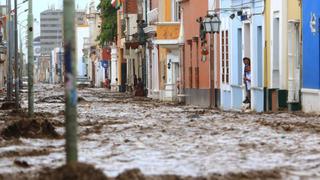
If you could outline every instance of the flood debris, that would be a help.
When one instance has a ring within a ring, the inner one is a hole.
[[[128,170],[122,173],[115,178],[115,180],[130,180],[128,179],[133,180],[146,180],[145,176],[142,173],[139,169],[130,169],[132,170]]]
[[[35,149],[33,150],[23,150],[17,151],[19,150],[13,150],[7,151],[0,153],[0,157],[7,157],[5,158],[14,157],[30,157],[34,156],[49,155],[50,153],[51,152],[47,149]]]
[[[30,118],[32,119],[21,117],[22,118],[16,121],[15,121],[6,127],[1,131],[1,136],[6,139],[14,138],[18,138],[22,137],[27,138],[40,138],[57,139],[61,138],[61,135],[57,133],[55,126],[47,119],[35,118]]]
[[[277,130],[281,130],[289,132],[295,131],[298,132],[308,131],[307,132],[319,133],[320,131],[320,122],[315,120],[316,121],[299,121],[291,120],[289,121],[285,119],[277,120],[272,120],[260,119],[255,122],[259,123],[261,125],[270,127]]]
[[[0,110],[6,110],[15,109],[16,107],[15,102],[13,101],[8,101],[10,102],[5,102],[1,105]],[[20,105],[19,108],[21,107]]]
[[[31,166],[28,162],[21,160],[16,160],[18,159],[14,160],[14,164],[17,166],[24,168],[30,168]]]
[[[282,180],[283,178],[283,177],[280,170],[273,169],[271,170],[255,170],[251,171],[234,173],[234,172],[229,173],[225,174],[212,174],[207,177],[206,180]]]
[[[108,180],[108,179],[101,170],[97,169],[93,166],[88,164],[82,163],[71,163],[73,164],[64,165],[55,169],[51,170],[48,170],[41,172],[38,179],[41,180]]]
[[[79,160],[92,165],[89,169],[94,167],[103,172],[99,178],[111,180],[222,180],[279,180],[308,178],[319,179],[320,135],[320,116],[285,113],[249,113],[229,112],[173,103],[166,103],[146,98],[134,97],[129,94],[111,92],[105,89],[83,88],[78,91],[80,99],[78,104],[79,150]],[[36,110],[34,119],[29,119],[24,111],[0,111],[0,178],[9,179],[38,179],[35,175],[51,172],[53,178],[58,173],[57,169],[65,163],[64,139],[47,138],[42,129],[54,129],[53,134],[64,134],[64,106],[57,97],[63,97],[64,89],[54,85],[38,84],[36,90],[35,99],[39,102],[34,105]],[[24,168],[13,163],[14,159],[26,161],[32,167]],[[1,133],[9,128],[12,138],[7,138]],[[25,125],[30,128],[23,134]],[[23,108],[27,108],[27,103],[22,103]],[[22,101],[26,101],[26,96],[22,96]],[[60,169],[60,174],[68,172]],[[45,98],[46,103],[38,101]],[[83,166],[81,173],[86,173]],[[51,103],[56,99],[58,103]],[[18,134],[18,138],[11,134]]]
[[[65,102],[64,97],[65,99],[64,95],[56,95],[52,96],[43,97],[37,101],[40,103],[63,103]]]

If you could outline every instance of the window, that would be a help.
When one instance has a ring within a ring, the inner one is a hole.
[[[173,0],[171,5],[173,7],[171,8],[172,14],[172,21],[176,21],[174,22],[180,21],[181,17],[181,9],[180,2],[175,2],[177,1]]]
[[[230,75],[229,62],[229,41],[228,43],[229,38],[229,34],[228,30],[226,30],[221,32],[221,57],[222,63],[221,61],[222,71],[222,83],[229,84]]]

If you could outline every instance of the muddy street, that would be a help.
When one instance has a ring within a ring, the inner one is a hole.
[[[106,176],[115,177],[126,170],[136,168],[146,175],[171,175],[201,177],[216,175],[221,178],[238,179],[242,177],[280,179],[318,179],[320,175],[320,117],[311,115],[282,113],[272,114],[259,114],[253,113],[247,114],[235,112],[223,112],[215,110],[155,101],[145,98],[139,98],[126,94],[108,92],[104,89],[83,88],[79,90],[78,118],[79,126],[79,161],[90,164],[103,171]],[[21,174],[35,174],[45,168],[57,168],[65,163],[64,144],[63,134],[64,108],[63,87],[42,84],[36,86],[35,99],[36,121],[22,123],[25,114],[1,109],[0,128],[1,132],[0,151],[0,173],[4,179]],[[24,94],[22,107],[27,108],[26,94]]]

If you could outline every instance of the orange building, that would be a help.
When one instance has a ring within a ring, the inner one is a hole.
[[[208,7],[208,0],[181,0],[181,8],[184,13],[182,13],[183,19],[184,35],[183,62],[183,68],[182,66],[183,75],[184,93],[186,97],[185,100],[187,104],[200,105],[198,106],[209,107],[214,105],[213,94],[214,93],[212,83],[211,85],[211,80],[214,76],[211,70],[213,64],[209,62],[214,60],[214,55],[210,58],[209,54],[210,44],[210,39],[208,35],[206,38],[207,43],[200,39],[200,25],[199,20],[207,15]]]

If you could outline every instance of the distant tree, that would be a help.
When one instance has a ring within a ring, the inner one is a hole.
[[[99,11],[100,9],[102,19],[101,30],[101,32],[97,40],[99,41],[100,45],[104,45],[106,43],[114,42],[117,34],[117,9],[111,5],[111,0],[101,0],[99,5],[98,6]]]

